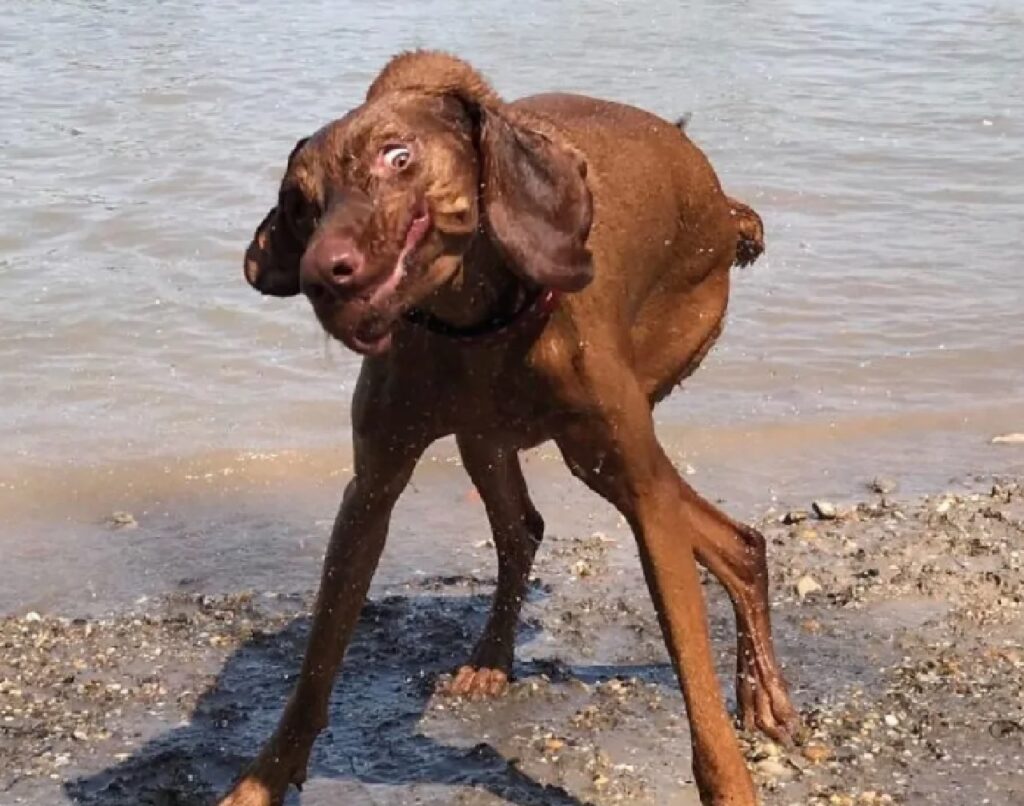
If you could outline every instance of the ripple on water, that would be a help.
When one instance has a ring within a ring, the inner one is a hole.
[[[923,3],[793,2],[784,7],[657,0],[638,9],[605,2],[481,4],[478,15],[435,3],[408,5],[401,16],[344,1],[325,9],[301,0],[286,15],[249,4],[178,2],[125,7],[16,1],[7,16],[0,92],[0,197],[7,227],[0,235],[0,377],[13,393],[0,398],[0,442],[29,464],[64,463],[69,452],[102,461],[125,452],[188,452],[253,444],[317,444],[337,434],[358,361],[325,342],[302,302],[258,299],[241,281],[240,256],[254,225],[273,199],[283,160],[294,140],[357,102],[374,73],[394,51],[418,45],[444,46],[478,63],[508,97],[556,87],[630,101],[669,116],[692,112],[691,134],[706,148],[730,191],[753,202],[768,224],[768,252],[755,268],[737,275],[728,332],[695,381],[658,411],[661,422],[682,427],[771,424],[825,416],[841,426],[867,414],[902,414],[907,435],[929,421],[921,413],[977,410],[1024,401],[1024,276],[1019,267],[1024,171],[1018,148],[1024,134],[1023,17],[1013,4],[970,1],[945,8]]]

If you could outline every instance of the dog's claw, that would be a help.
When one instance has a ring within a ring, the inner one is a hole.
[[[796,744],[795,726],[770,722],[767,720],[745,715],[741,719],[742,728],[749,732],[758,732],[764,735],[773,742],[789,750],[793,749]]]
[[[501,696],[506,690],[508,686],[508,675],[504,670],[500,669],[466,665],[459,668],[453,678],[443,689],[443,693],[453,696],[465,697],[472,700],[495,698]]]
[[[763,683],[756,675],[742,675],[738,682],[737,688],[740,722],[744,730],[760,732],[778,744],[791,748],[795,745],[802,732],[802,723],[799,714],[793,705],[784,686]]]

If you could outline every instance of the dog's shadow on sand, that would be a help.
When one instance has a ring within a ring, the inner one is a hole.
[[[455,797],[451,787],[484,790],[520,806],[581,806],[584,802],[563,789],[534,780],[480,737],[488,732],[486,717],[454,731],[457,738],[451,745],[422,733],[423,717],[439,675],[450,671],[467,656],[488,612],[491,595],[455,596],[427,593],[368,601],[331,702],[330,726],[319,738],[310,761],[308,798],[291,789],[288,805],[318,801],[315,778],[331,780],[325,803],[384,803],[389,799],[383,784],[413,787],[413,792],[395,796],[421,803],[451,803]],[[128,758],[97,773],[70,781],[64,786],[73,803],[148,806],[207,806],[222,793],[272,730],[294,681],[308,634],[309,620],[303,615],[274,634],[257,634],[231,654],[210,689],[201,697],[189,723],[150,739]],[[609,677],[623,670],[601,667],[590,670],[595,678]],[[520,675],[538,672],[528,664],[516,668]],[[520,631],[521,640],[537,629],[525,624]]]

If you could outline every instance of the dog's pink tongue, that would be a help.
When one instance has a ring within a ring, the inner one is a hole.
[[[406,254],[417,246],[425,235],[430,225],[430,216],[425,212],[414,218],[407,232],[403,248],[403,253]]]

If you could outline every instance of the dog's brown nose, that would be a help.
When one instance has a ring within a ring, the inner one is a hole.
[[[327,236],[318,239],[306,250],[300,262],[300,286],[302,291],[313,300],[319,299],[330,293],[342,293],[356,290],[361,287],[365,274],[365,260],[353,240],[343,236]]]

